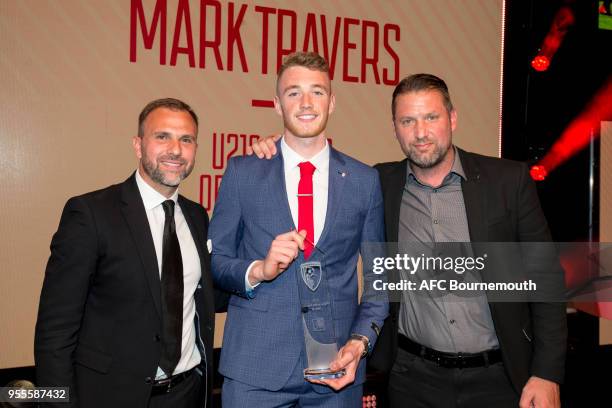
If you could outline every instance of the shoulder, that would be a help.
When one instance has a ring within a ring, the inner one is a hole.
[[[231,157],[228,161],[226,170],[232,167],[234,171],[241,171],[246,169],[250,171],[251,169],[264,168],[270,165],[270,163],[276,160],[280,159],[278,152],[273,158],[269,160],[265,159],[260,159],[254,154],[249,156],[245,155]]]
[[[368,165],[346,154],[334,149],[330,154],[336,154],[341,161],[349,172],[354,173],[361,175],[365,177],[376,177],[377,173],[375,169]]]
[[[373,166],[377,170],[381,177],[385,175],[390,174],[398,170],[398,168],[405,168],[406,164],[405,165],[405,160],[403,161],[398,161],[378,163]]]
[[[475,168],[479,170],[481,174],[497,177],[509,176],[514,177],[519,176],[527,170],[527,165],[522,162],[506,159],[478,154],[458,149],[462,165],[467,172]]]
[[[90,207],[96,207],[100,205],[114,204],[121,197],[121,186],[125,183],[129,182],[129,180],[125,182],[112,185],[105,188],[89,192],[72,197],[68,200],[66,206],[75,205],[86,205]]]

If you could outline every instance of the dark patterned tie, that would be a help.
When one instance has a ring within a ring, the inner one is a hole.
[[[165,214],[163,237],[161,288],[162,324],[162,346],[161,357],[159,365],[167,375],[171,376],[181,357],[183,310],[183,269],[181,253],[175,225],[174,213],[175,201],[167,200],[162,203]]]

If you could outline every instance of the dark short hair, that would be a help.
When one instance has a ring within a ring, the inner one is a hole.
[[[182,101],[174,98],[162,98],[149,102],[143,109],[139,115],[138,122],[138,136],[142,137],[144,134],[143,124],[150,113],[156,109],[161,108],[165,108],[174,111],[183,111],[189,113],[193,119],[196,125],[196,130],[198,126],[198,118],[196,114],[189,105]]]
[[[282,64],[279,69],[277,76],[277,84],[285,70],[291,67],[297,66],[306,68],[312,70],[323,72],[329,74],[329,66],[326,60],[316,52],[295,52],[285,57]]]
[[[434,75],[425,73],[420,73],[404,77],[394,89],[392,101],[392,116],[395,118],[396,101],[399,96],[406,93],[430,90],[436,90],[442,95],[444,104],[449,114],[454,109],[451,100],[448,88],[444,80]]]

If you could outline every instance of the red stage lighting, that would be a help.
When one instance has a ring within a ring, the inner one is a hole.
[[[545,71],[549,68],[550,64],[550,59],[544,55],[537,55],[531,62],[531,66],[537,71],[541,72]]]
[[[551,61],[561,44],[568,30],[575,23],[575,17],[571,8],[567,6],[563,6],[558,11],[555,16],[548,33],[544,39],[536,56],[531,62],[531,66],[537,71],[542,72],[547,70],[550,65]]]
[[[551,148],[537,165],[542,166],[549,172],[553,171],[588,145],[592,137],[599,137],[600,123],[604,119],[612,117],[612,75],[608,80],[596,94],[581,113],[574,119],[570,123],[558,139]]]
[[[530,174],[533,180],[538,181],[544,181],[548,174],[545,167],[540,165],[533,165],[530,170]]]

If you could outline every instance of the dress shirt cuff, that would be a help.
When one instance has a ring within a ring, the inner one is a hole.
[[[251,285],[248,278],[251,270],[254,265],[257,261],[253,261],[249,266],[246,271],[245,276],[245,290],[247,297],[251,299],[255,297],[254,293],[255,289],[261,282],[259,282],[255,285]]]

